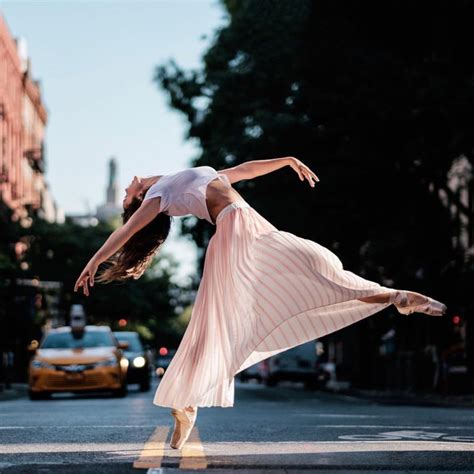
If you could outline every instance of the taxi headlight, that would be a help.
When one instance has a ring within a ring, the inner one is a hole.
[[[133,358],[133,366],[137,368],[143,368],[146,362],[145,358],[141,356],[140,356]]]
[[[125,369],[128,368],[129,364],[129,360],[125,357],[120,360],[120,366]]]
[[[114,357],[112,357],[98,362],[97,361],[96,366],[101,367],[112,367],[117,366],[117,359]]]
[[[31,363],[31,367],[35,369],[44,368],[53,369],[55,368],[54,365],[47,363],[47,362],[36,359],[34,359]]]

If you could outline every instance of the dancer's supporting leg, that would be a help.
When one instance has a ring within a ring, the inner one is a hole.
[[[175,419],[175,427],[170,443],[170,447],[177,449],[181,449],[181,448],[187,440],[196,421],[197,411],[198,407],[189,406],[182,409],[172,409],[171,413]]]

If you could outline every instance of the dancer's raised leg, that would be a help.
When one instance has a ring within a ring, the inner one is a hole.
[[[420,293],[409,291],[398,290],[390,293],[384,293],[367,297],[359,298],[359,300],[369,303],[390,303],[394,304],[398,311],[402,314],[408,315],[417,312],[423,313],[434,316],[441,316],[446,313],[447,309],[446,305]]]
[[[358,300],[363,301],[369,303],[389,303],[390,299],[391,293],[382,293],[384,294],[379,294],[368,297],[358,298]]]

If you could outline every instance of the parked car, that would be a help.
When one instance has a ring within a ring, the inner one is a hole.
[[[29,364],[29,397],[33,400],[49,397],[52,393],[59,392],[110,391],[117,396],[125,396],[127,392],[126,379],[126,365],[120,349],[126,348],[125,344],[119,346],[110,328],[105,326],[86,325],[82,327],[73,328],[67,326],[49,330],[42,339],[39,345],[35,344],[30,345],[29,350],[35,354]]]
[[[317,341],[313,340],[294,347],[262,361],[261,370],[263,381],[268,386],[274,386],[283,380],[303,382],[305,389],[314,389],[325,385],[329,379],[330,374],[318,363],[319,358],[318,353],[321,343]]]
[[[142,344],[139,334],[137,332],[129,331],[116,331],[114,334],[118,341],[128,343],[128,348],[123,351],[125,357],[128,362],[127,375],[127,384],[139,384],[141,392],[150,390],[151,384],[152,359],[150,349]]]

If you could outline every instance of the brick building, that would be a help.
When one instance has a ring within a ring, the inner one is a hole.
[[[11,35],[4,19],[0,13],[0,220],[8,218],[14,221],[19,221],[21,225],[28,226],[32,217],[37,216],[52,222],[61,220],[61,215],[53,200],[44,176],[45,168],[45,153],[44,138],[47,119],[47,111],[42,101],[40,84],[32,78],[30,61],[27,55],[26,42],[21,40],[15,40]]]

